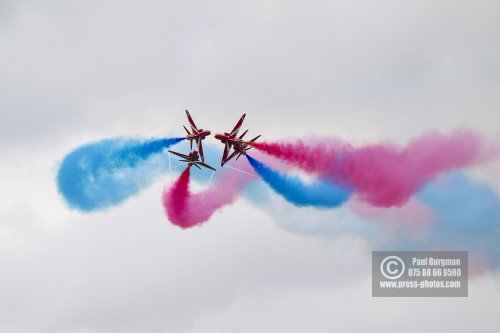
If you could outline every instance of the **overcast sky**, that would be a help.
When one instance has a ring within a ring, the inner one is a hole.
[[[69,210],[57,193],[54,178],[63,155],[84,142],[115,136],[151,136],[180,134],[186,108],[190,109],[198,124],[216,131],[228,129],[246,111],[246,126],[269,139],[319,134],[337,136],[359,143],[393,140],[401,143],[430,129],[448,131],[465,125],[497,138],[500,132],[500,2],[496,0],[456,1],[445,0],[245,1],[46,1],[0,0],[0,332],[306,332],[405,331],[497,332],[500,322],[498,315],[500,276],[492,272],[471,281],[468,299],[384,299],[370,297],[371,247],[360,233],[324,231],[308,237],[274,219],[273,214],[244,199],[216,214],[204,227],[180,231],[166,220],[160,202],[161,190],[174,178],[166,176],[125,204],[102,213],[82,214]],[[498,161],[474,172],[500,190]],[[356,223],[355,218],[344,212],[333,212],[331,222]],[[297,209],[295,219],[310,216]]]

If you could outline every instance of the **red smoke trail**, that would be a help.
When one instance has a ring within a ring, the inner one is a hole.
[[[254,178],[249,175],[230,170],[222,172],[214,184],[207,189],[197,193],[191,193],[189,189],[189,167],[180,176],[170,189],[165,189],[163,196],[163,205],[168,218],[173,224],[185,229],[198,225],[206,221],[219,209],[226,205],[232,204],[238,197],[243,187]]]
[[[299,140],[295,142],[285,143],[273,143],[261,142],[251,143],[251,146],[265,153],[290,163],[302,169],[307,172],[318,173],[325,173],[330,167],[329,160],[338,153],[351,147],[346,143],[328,138],[318,143],[312,143]]]
[[[255,148],[309,172],[318,174],[329,179],[337,184],[353,188],[360,199],[375,206],[383,207],[398,206],[403,204],[427,182],[433,180],[438,174],[455,169],[471,166],[491,158],[495,147],[488,146],[484,138],[472,131],[462,130],[448,135],[432,132],[424,135],[409,143],[406,148],[402,149],[392,144],[378,144],[357,148],[338,140],[326,139],[312,143],[301,141],[286,143],[258,143],[252,144]]]
[[[187,167],[175,182],[171,188],[169,192],[164,192],[163,199],[164,204],[168,196],[169,209],[166,211],[168,218],[172,221],[177,216],[181,216],[184,214],[185,210],[190,194],[189,190],[190,176],[190,169],[191,168]]]

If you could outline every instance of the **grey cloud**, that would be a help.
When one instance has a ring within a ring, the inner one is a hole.
[[[403,3],[362,1],[315,2],[263,1],[240,3],[219,1],[210,3],[181,2],[86,2],[69,5],[60,1],[10,3],[9,21],[1,28],[0,39],[3,45],[0,85],[7,94],[1,100],[3,143],[53,142],[56,135],[68,136],[85,128],[98,133],[129,131],[131,122],[140,123],[144,130],[166,130],[186,106],[192,108],[202,123],[222,127],[230,126],[239,113],[250,112],[249,123],[271,138],[289,134],[317,132],[355,137],[354,133],[376,137],[408,137],[412,133],[437,126],[446,130],[463,124],[496,131],[500,69],[496,60],[500,55],[500,47],[497,41],[498,21],[493,13],[498,12],[498,1],[483,0],[479,2],[424,1]]]
[[[172,226],[166,221],[157,199],[158,185],[132,202],[107,213],[67,218],[65,224],[17,234],[16,238],[3,241],[0,259],[2,274],[0,309],[0,329],[12,332],[134,332],[141,331],[156,332],[188,330],[200,320],[255,293],[266,295],[286,293],[290,290],[306,290],[350,283],[368,274],[369,267],[367,253],[361,242],[348,238],[335,242],[321,241],[281,232],[268,219],[253,208],[240,204],[230,208],[227,214],[244,213],[236,220],[214,220],[205,226],[185,232]],[[350,261],[345,261],[341,249],[350,247]],[[11,213],[12,223],[22,223],[27,216],[19,216],[15,221]]]
[[[85,141],[116,135],[160,135],[180,130],[184,108],[191,108],[198,123],[217,131],[230,127],[241,113],[248,112],[247,126],[270,139],[314,133],[343,136],[354,140],[406,139],[432,127],[445,130],[466,124],[490,132],[498,131],[500,85],[498,0],[461,1],[257,1],[249,2],[219,1],[80,1],[0,1],[0,296],[0,330],[10,332],[220,332],[229,327],[234,331],[332,331],[381,330],[386,322],[413,332],[452,328],[458,333],[480,328],[487,333],[498,327],[497,302],[498,283],[490,276],[472,286],[469,300],[373,300],[364,280],[370,270],[367,245],[359,238],[345,235],[345,226],[353,222],[361,233],[370,231],[348,214],[339,213],[340,224],[327,224],[329,214],[314,214],[313,227],[302,223],[308,212],[290,215],[276,226],[266,213],[240,202],[221,211],[205,226],[184,232],[167,224],[158,199],[165,179],[122,206],[101,214],[81,215],[66,211],[52,185],[53,167],[66,151]],[[283,228],[299,228],[312,237],[283,232]],[[318,232],[336,235],[333,240],[313,236]],[[418,313],[430,320],[415,320]],[[286,206],[271,207],[286,212]],[[403,320],[392,320],[395,312]]]

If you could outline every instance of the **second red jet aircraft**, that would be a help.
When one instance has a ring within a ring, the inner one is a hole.
[[[252,148],[243,139],[248,130],[238,137],[237,136],[245,118],[246,114],[243,114],[231,132],[229,133],[226,132],[222,134],[215,134],[215,138],[221,141],[225,146],[223,154],[221,161],[221,166],[222,166],[237,155],[236,160],[242,155],[246,155],[246,151]],[[262,135],[258,135],[258,136],[247,142],[253,142],[258,139]],[[229,154],[232,148],[234,151],[230,154]]]

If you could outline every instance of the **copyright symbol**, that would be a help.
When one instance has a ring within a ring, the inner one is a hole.
[[[400,257],[396,256],[388,256],[382,260],[380,267],[381,274],[386,278],[392,280],[398,279],[403,275],[405,270],[405,266],[403,261]]]

